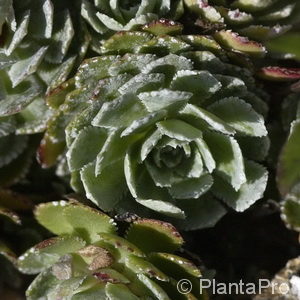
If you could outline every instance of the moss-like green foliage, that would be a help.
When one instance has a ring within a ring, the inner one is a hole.
[[[124,237],[118,237],[116,223],[106,215],[96,210],[78,203],[61,201],[38,205],[35,212],[37,220],[50,231],[58,236],[44,241],[29,250],[18,259],[18,266],[22,272],[30,274],[39,274],[27,290],[26,295],[28,300],[45,298],[50,299],[109,299],[113,300],[136,299],[159,299],[163,300],[174,299],[207,299],[205,292],[200,293],[199,280],[201,276],[200,270],[190,261],[173,253],[183,245],[183,239],[173,226],[167,223],[150,219],[137,219],[129,227]],[[193,290],[187,294],[180,294],[177,289],[177,281],[183,278],[190,280],[193,284]]]

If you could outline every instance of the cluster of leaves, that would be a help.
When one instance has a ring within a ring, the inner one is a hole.
[[[298,0],[255,0],[251,1],[247,0],[238,0],[234,1],[228,0],[183,0],[189,10],[195,15],[193,18],[197,26],[198,26],[205,30],[212,28],[224,28],[231,29],[254,40],[263,41],[273,38],[286,32],[292,28],[292,24],[299,21],[300,6]]]
[[[113,220],[99,211],[75,202],[61,201],[38,205],[35,211],[36,218],[40,223],[57,236],[39,243],[19,257],[18,262],[19,269],[28,274],[39,274],[29,287],[26,294],[27,298],[31,300],[44,298],[55,299],[109,299],[114,300],[133,299],[207,299],[205,291],[200,293],[199,279],[202,275],[197,267],[188,260],[173,254],[184,244],[181,236],[171,224],[149,219],[139,219],[134,221],[126,231],[125,237],[117,236],[117,227]],[[194,283],[194,290],[187,294],[180,294],[177,288],[177,281],[184,277]],[[195,293],[196,297],[191,293]]]

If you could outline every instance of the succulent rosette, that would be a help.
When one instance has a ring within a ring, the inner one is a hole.
[[[300,6],[298,0],[291,0],[287,1],[283,0],[238,0],[234,1],[228,0],[184,0],[185,5],[190,12],[194,13],[196,24],[206,30],[214,29],[231,29],[243,35],[251,38],[251,39],[263,41],[274,37],[291,29],[293,23],[295,23],[299,21]]]
[[[137,0],[131,1],[117,0],[113,1],[83,0],[81,8],[81,14],[87,23],[93,39],[92,48],[99,53],[101,38],[106,37],[106,38],[116,32],[134,30],[138,29],[142,26],[160,18],[169,18],[176,21],[183,13],[183,0]]]
[[[263,196],[267,178],[266,168],[252,160],[263,160],[268,150],[268,139],[263,116],[266,112],[266,104],[259,96],[259,88],[254,94],[255,83],[246,70],[224,63],[209,51],[188,51],[192,46],[181,39],[182,44],[187,48],[185,53],[164,55],[146,54],[106,55],[86,60],[74,78],[55,91],[47,102],[57,110],[50,122],[39,151],[40,159],[45,166],[55,163],[57,157],[67,151],[60,159],[60,169],[67,169],[71,174],[71,184],[75,190],[84,194],[103,210],[119,212],[128,211],[144,215],[164,217],[185,229],[194,229],[214,225],[225,213],[224,203],[238,211],[243,211]],[[170,37],[152,37],[151,42],[143,40],[144,44],[140,44],[141,32],[137,43],[135,34],[127,33],[133,39],[125,45],[120,42],[120,35],[116,35],[102,47],[109,53],[114,51],[114,45],[122,45],[126,48],[137,49],[141,52],[161,48],[164,40],[169,41]],[[203,46],[210,40],[205,37],[185,37],[185,41],[198,41]],[[182,52],[177,45],[171,52]],[[247,83],[232,74],[239,74]],[[154,47],[158,39],[160,45]],[[225,201],[220,203],[216,197]]]
[[[176,229],[171,224],[151,219],[137,219],[131,223],[124,237],[118,236],[117,227],[113,219],[95,209],[73,202],[60,201],[39,205],[36,209],[35,214],[38,221],[49,230],[57,236],[41,242],[20,256],[18,260],[18,267],[25,274],[39,274],[26,291],[27,300],[46,298],[51,299],[112,299],[116,300],[131,299],[183,299],[208,299],[205,291],[200,289],[200,280],[202,276],[199,269],[189,260],[174,253],[183,245],[183,239]],[[176,285],[181,278],[189,279],[193,286],[189,293],[180,293]]]

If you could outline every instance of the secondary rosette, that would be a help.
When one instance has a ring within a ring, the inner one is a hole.
[[[183,0],[136,0],[132,1],[116,0],[107,0],[103,1],[95,0],[82,0],[81,14],[87,23],[93,38],[93,49],[99,52],[99,47],[101,38],[106,37],[116,32],[122,31],[137,30],[143,25],[147,24],[162,17],[169,18],[176,21],[183,13]]]
[[[227,28],[239,33],[252,39],[261,41],[272,38],[291,29],[293,23],[295,23],[299,21],[300,6],[297,0],[249,0],[238,0],[234,1],[230,0],[184,0],[185,5],[189,11],[195,14],[195,18],[196,24],[206,30]]]

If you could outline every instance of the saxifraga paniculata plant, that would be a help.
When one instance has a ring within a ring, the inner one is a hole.
[[[74,300],[99,299],[121,300],[154,299],[161,300],[208,299],[205,291],[200,289],[201,271],[190,261],[175,254],[183,244],[183,239],[176,229],[171,224],[151,219],[138,219],[132,222],[122,238],[117,233],[117,227],[113,220],[99,211],[75,202],[58,201],[39,205],[35,211],[35,215],[40,224],[57,236],[44,241],[30,249],[18,258],[18,267],[25,274],[39,274],[27,289],[26,295],[28,300],[47,299],[70,299]],[[193,284],[193,290],[186,294],[181,294],[177,289],[177,282],[183,278],[190,280]]]
[[[273,38],[286,32],[291,29],[293,24],[300,21],[300,6],[299,1],[295,0],[234,0],[184,0],[186,8],[194,17],[187,14],[187,18],[192,18],[197,26],[201,28],[205,31],[211,31],[223,29],[232,30],[250,38],[254,40],[263,41]]]
[[[60,158],[59,172],[71,175],[71,184],[74,190],[85,195],[104,211],[121,213],[128,211],[144,216],[165,219],[186,230],[213,226],[226,212],[226,205],[241,213],[263,196],[267,181],[267,172],[262,165],[254,161],[262,161],[267,154],[269,142],[263,116],[267,112],[266,103],[260,98],[261,92],[248,70],[223,62],[208,49],[222,56],[222,49],[214,40],[203,36],[157,36],[144,32],[124,32],[115,35],[103,44],[102,51],[109,54],[87,60],[82,64],[75,78],[65,83],[48,98],[48,104],[55,109],[55,114],[48,124],[48,128],[39,150],[39,157],[44,166],[52,165]],[[129,53],[124,56],[112,55],[116,53]],[[163,25],[154,23],[154,29]]]

